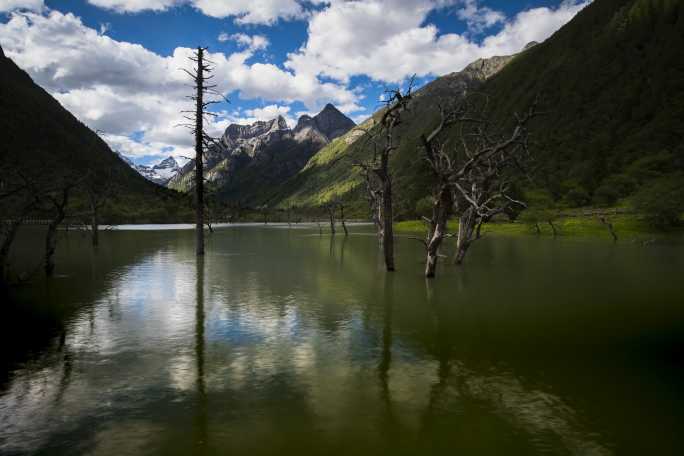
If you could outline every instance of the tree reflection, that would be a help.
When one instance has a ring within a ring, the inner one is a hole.
[[[197,392],[196,431],[195,445],[200,455],[204,454],[207,446],[207,440],[208,436],[207,427],[207,403],[204,366],[205,366],[205,331],[204,286],[205,262],[204,257],[198,256],[196,260],[196,296],[195,347],[197,378]]]

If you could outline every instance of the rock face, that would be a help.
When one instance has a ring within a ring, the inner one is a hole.
[[[343,114],[331,104],[327,104],[323,110],[319,114],[312,118],[308,116],[302,116],[294,130],[295,134],[299,131],[308,128],[312,128],[323,134],[328,142],[333,140],[355,127],[355,123]]]
[[[313,117],[307,115],[301,116],[294,129],[290,129],[282,115],[269,121],[259,121],[251,125],[241,125],[233,124],[228,127],[217,145],[212,147],[207,151],[205,163],[205,176],[208,182],[212,183],[229,197],[249,200],[249,196],[256,187],[280,182],[297,173],[314,153],[355,126],[354,122],[343,114],[329,103],[320,113]],[[194,160],[191,160],[169,180],[167,186],[182,191],[188,191],[193,185]]]

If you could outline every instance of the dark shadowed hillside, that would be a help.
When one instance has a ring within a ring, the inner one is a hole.
[[[87,175],[92,175],[97,180],[111,180],[114,196],[108,204],[104,214],[109,220],[163,220],[182,211],[182,198],[173,192],[148,182],[120,159],[100,137],[80,122],[44,90],[33,82],[31,78],[0,51],[0,130],[2,134],[0,157],[4,181],[16,177],[17,173],[27,176],[36,176],[38,186],[50,186],[56,181],[77,181]],[[79,202],[78,188],[73,199],[75,205]]]

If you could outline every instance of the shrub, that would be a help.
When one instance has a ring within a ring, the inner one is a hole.
[[[636,186],[635,180],[629,176],[623,174],[611,175],[602,181],[604,182],[594,191],[593,202],[599,205],[608,206],[615,204],[620,198],[623,198],[631,194],[634,190]]]
[[[655,180],[641,188],[633,198],[633,206],[636,211],[641,214],[648,223],[652,226],[659,229],[666,229],[679,225],[681,221],[680,217],[684,209],[684,176],[679,175],[660,178]]]
[[[591,199],[589,193],[581,186],[577,185],[569,189],[565,195],[564,200],[567,205],[571,207],[580,207],[588,205]]]

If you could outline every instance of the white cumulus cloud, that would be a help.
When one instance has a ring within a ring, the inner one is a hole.
[[[543,41],[588,4],[591,0],[565,0],[556,8],[542,7],[522,11],[512,18],[504,19],[496,11],[480,8],[476,2],[437,2],[433,0],[367,0],[348,2],[334,2],[328,7],[312,15],[308,27],[308,39],[302,47],[289,55],[286,66],[298,74],[323,75],[345,83],[354,75],[366,75],[376,80],[397,83],[414,73],[419,76],[440,75],[460,70],[475,59],[516,53],[531,41]],[[499,32],[475,42],[467,34],[441,33],[435,25],[425,22],[430,12],[438,7],[453,6],[464,21],[472,21],[474,27],[490,26],[499,23],[503,25]]]
[[[176,125],[184,122],[181,111],[189,108],[186,96],[189,90],[187,75],[178,69],[191,66],[188,58],[194,50],[187,48],[176,48],[171,56],[161,56],[139,45],[114,40],[85,25],[74,14],[51,11],[47,15],[31,13],[13,14],[7,23],[0,23],[0,41],[7,55],[31,74],[35,81],[49,91],[68,109],[92,128],[107,132],[110,138],[142,135],[140,143],[151,147],[126,147],[130,154],[148,152],[157,146],[163,156],[169,147],[175,148],[178,154],[186,155],[192,143],[192,136]],[[257,36],[249,38],[248,49],[233,54],[211,53],[207,56],[214,64],[215,80],[221,93],[239,92],[240,98],[259,99],[287,104],[298,101],[315,111],[331,100],[347,112],[358,110],[358,95],[338,83],[323,83],[314,76],[296,74],[272,64],[250,62],[255,48],[263,48],[267,44]],[[260,117],[258,111],[245,114],[249,118]],[[209,128],[219,133],[218,128],[210,123]],[[117,148],[124,143],[119,141],[111,144]]]
[[[23,9],[28,10],[39,11],[44,8],[44,0],[0,0],[0,12],[6,12]]]

